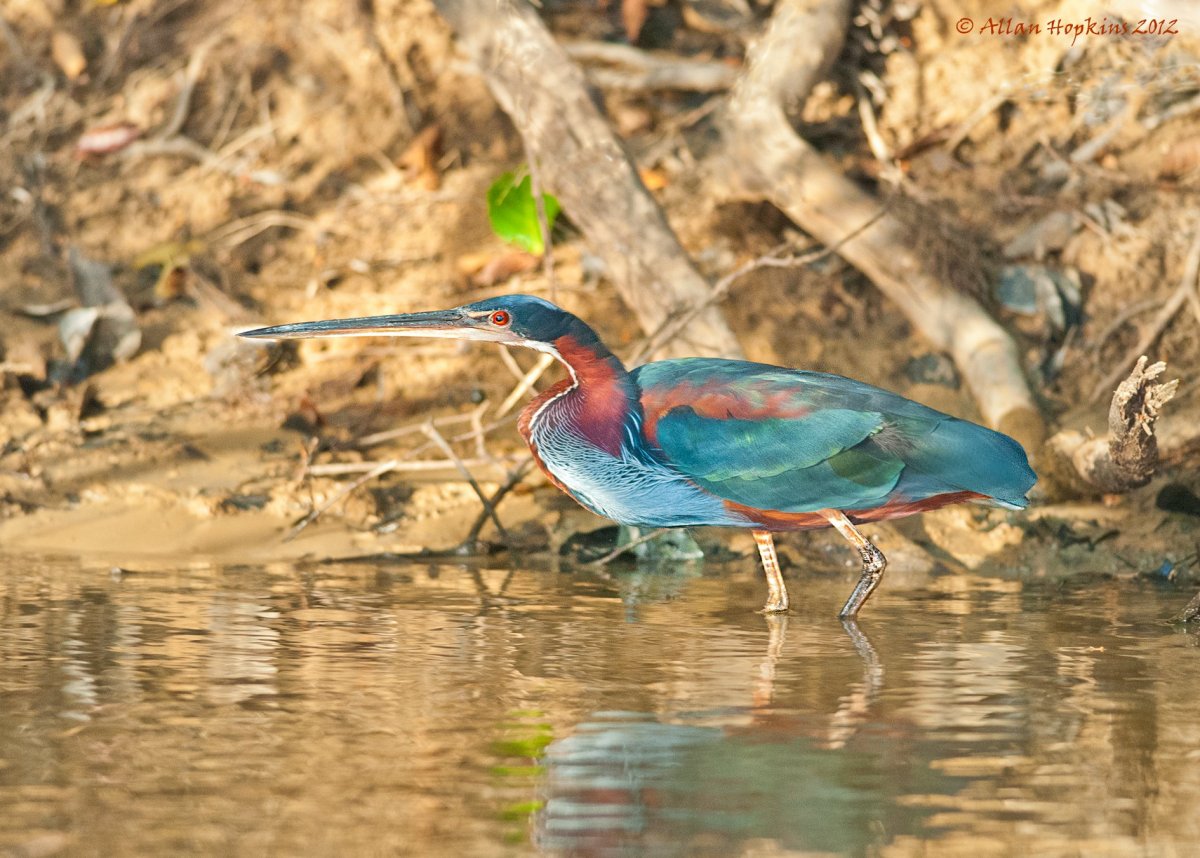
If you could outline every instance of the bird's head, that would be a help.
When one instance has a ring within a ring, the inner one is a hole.
[[[261,339],[289,339],[358,336],[401,336],[432,337],[494,342],[506,345],[526,347],[553,352],[555,342],[564,335],[580,336],[580,330],[592,333],[577,318],[546,300],[528,295],[515,294],[485,300],[448,310],[294,323],[241,332],[240,336]]]

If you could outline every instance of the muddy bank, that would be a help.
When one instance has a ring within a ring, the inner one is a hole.
[[[520,136],[455,49],[450,31],[429,3],[379,2],[348,14],[343,3],[125,3],[68,9],[48,0],[20,0],[5,7],[7,46],[0,56],[0,187],[0,349],[0,544],[6,552],[67,552],[106,558],[181,554],[223,558],[318,557],[451,548],[480,516],[479,499],[420,427],[429,417],[490,495],[524,454],[510,413],[498,413],[536,356],[445,343],[325,342],[266,352],[237,344],[232,332],[253,324],[447,306],[507,291],[549,295],[592,322],[619,354],[633,354],[642,336],[582,237],[568,225],[554,233],[555,284],[491,233],[484,206],[488,185],[525,158]],[[1200,345],[1190,300],[1156,332],[1156,317],[1184,280],[1197,207],[1197,34],[1148,39],[965,38],[952,27],[959,16],[987,17],[986,4],[965,2],[952,8],[866,3],[838,65],[814,91],[799,119],[806,138],[928,234],[943,269],[980,273],[960,283],[1014,333],[1040,405],[1053,428],[1104,429],[1104,381],[1144,336],[1184,384],[1164,425],[1165,466],[1152,485],[1119,498],[1050,495],[1028,516],[954,509],[873,531],[897,569],[1011,568],[1056,575],[1078,568],[1120,574],[1187,575],[1196,562],[1195,379]],[[856,270],[830,255],[804,267],[760,269],[741,281],[722,310],[750,359],[852,375],[970,419],[979,412],[955,371]],[[599,97],[683,242],[705,274],[715,278],[785,242],[808,243],[775,208],[698,199],[690,169],[708,93],[603,87]],[[739,69],[746,43],[738,28],[700,25],[690,2],[650,6],[636,47]],[[505,498],[499,513],[521,551],[552,553],[571,533],[603,526],[532,475]],[[133,319],[109,313],[109,343],[88,327],[82,347],[63,317],[82,306],[89,262],[102,266]],[[566,1],[547,5],[545,19],[563,42],[613,41],[622,28],[617,9]],[[786,539],[794,568],[848,560],[835,536]],[[1030,18],[1084,14],[1084,3],[1018,3]],[[743,536],[709,532],[700,540],[751,553]]]

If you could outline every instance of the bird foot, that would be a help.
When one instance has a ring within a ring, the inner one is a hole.
[[[787,613],[790,609],[789,600],[785,597],[774,597],[769,599],[760,612],[764,614],[778,614]]]
[[[874,590],[878,587],[886,567],[886,558],[874,545],[868,542],[859,550],[863,561],[863,567],[860,579],[851,595],[839,613],[839,617],[844,620],[853,620]]]

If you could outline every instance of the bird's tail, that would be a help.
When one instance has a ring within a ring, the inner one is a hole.
[[[979,502],[1010,509],[1024,509],[1028,503],[1026,494],[1038,480],[1021,445],[1009,436],[963,420],[949,418],[939,422],[931,432],[911,439],[912,447],[903,454],[907,472],[937,481],[951,490],[970,491],[987,497]]]

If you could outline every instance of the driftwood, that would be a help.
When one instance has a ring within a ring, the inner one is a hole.
[[[716,123],[723,140],[707,164],[712,186],[730,197],[765,199],[773,203],[807,232],[829,246],[838,245],[837,253],[865,274],[885,295],[889,296],[930,343],[953,357],[989,424],[1013,435],[1030,449],[1036,449],[1045,437],[1045,426],[1027,385],[1013,340],[974,299],[940,279],[920,253],[907,227],[868,193],[849,180],[793,131],[787,109],[802,102],[840,50],[852,6],[851,0],[779,0],[767,31],[750,50],[747,67]]]
[[[1044,425],[1022,373],[1015,344],[975,300],[941,281],[917,252],[907,228],[872,197],[833,168],[793,131],[786,111],[804,99],[840,49],[850,14],[851,0],[779,0],[767,31],[751,50],[747,65],[715,122],[721,141],[706,162],[711,191],[724,196],[770,200],[803,228],[855,265],[901,308],[931,344],[952,354],[989,424],[1013,434],[1030,449],[1039,447],[1044,437]],[[695,269],[586,90],[584,77],[554,40],[530,6],[520,0],[434,0],[485,77],[489,88],[522,134],[547,183],[609,267],[618,289],[647,333],[659,330],[664,321],[706,301],[710,286]],[[740,354],[740,348],[716,306],[708,306],[666,350],[668,354]]]
[[[460,43],[480,70],[493,95],[521,133],[543,181],[606,264],[621,295],[645,331],[657,330],[667,319],[705,301],[710,285],[694,266],[608,124],[589,95],[583,73],[554,40],[532,7],[522,0],[435,0],[435,5],[455,30]],[[687,332],[667,346],[664,356],[703,355],[741,357],[741,347],[717,307],[710,307],[694,319]]]
[[[1108,416],[1109,430],[1105,438],[1089,438],[1077,431],[1063,431],[1054,436],[1047,446],[1062,459],[1069,462],[1075,475],[1089,486],[1104,493],[1122,493],[1147,484],[1157,468],[1159,455],[1155,426],[1163,406],[1175,395],[1179,380],[1162,383],[1157,381],[1167,367],[1162,361],[1147,367],[1147,358],[1142,356],[1127,379],[1121,382],[1114,393]]]
[[[1190,622],[1200,620],[1200,592],[1198,592],[1184,609],[1179,618],[1182,622]]]

